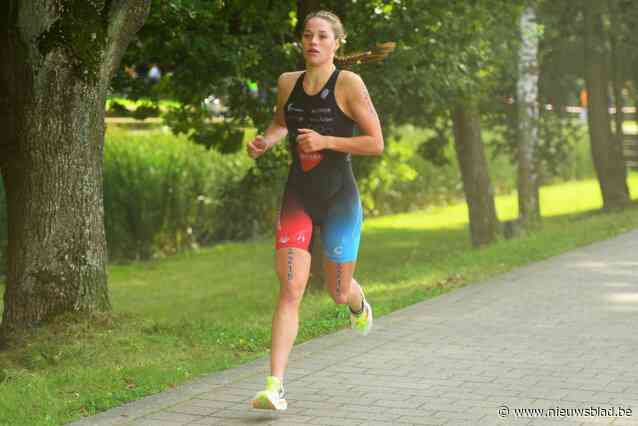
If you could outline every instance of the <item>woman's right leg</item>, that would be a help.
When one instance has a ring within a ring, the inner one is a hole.
[[[298,330],[298,311],[309,276],[311,259],[309,249],[313,226],[312,220],[300,200],[299,196],[293,188],[287,186],[282,202],[282,207],[278,218],[275,249],[276,253],[276,270],[280,283],[280,292],[277,306],[272,321],[271,366],[271,375],[277,377],[283,383],[284,373]]]
[[[271,364],[271,375],[277,377],[283,383],[284,373],[298,330],[299,318],[299,308],[309,276],[311,259],[310,253],[306,250],[293,247],[288,248],[281,248],[276,251],[276,268],[280,283],[280,291],[278,303],[272,321]]]

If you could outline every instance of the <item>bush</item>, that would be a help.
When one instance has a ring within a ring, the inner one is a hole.
[[[358,182],[365,211],[369,215],[391,214],[425,208],[434,204],[444,204],[463,195],[460,173],[457,166],[452,141],[448,142],[442,149],[442,154],[437,161],[438,166],[427,160],[419,153],[424,150],[423,145],[433,137],[434,133],[429,130],[418,129],[411,126],[403,126],[399,132],[397,137],[387,141],[385,150],[378,164],[366,177],[360,178]]]
[[[126,106],[119,102],[115,100],[109,100],[107,103],[106,115],[110,117],[112,116],[119,117],[128,117],[132,115],[130,111],[126,107]]]
[[[254,165],[243,176],[236,174],[223,189],[220,198],[220,209],[225,215],[218,215],[218,227],[217,237],[223,239],[244,239],[272,233],[275,227],[288,171],[288,160],[289,156],[285,140],[282,141],[264,155],[257,159]]]
[[[462,183],[451,134],[444,140],[432,130],[420,129],[410,126],[403,126],[397,134],[401,135],[386,142],[386,150],[374,168],[367,176],[358,179],[363,205],[368,215],[387,214],[405,212],[438,204],[444,204],[464,197]],[[555,135],[552,143],[543,143],[543,148],[556,157],[552,165],[543,163],[543,184],[595,177],[589,151],[589,141],[586,127],[573,126],[569,129],[559,128],[560,135]],[[511,161],[511,153],[503,150],[502,133],[485,130],[482,133],[491,180],[496,193],[503,194],[516,190],[517,182],[517,165]],[[362,156],[355,161],[370,161]]]
[[[105,223],[109,255],[112,259],[147,259],[154,256],[169,254],[188,248],[209,243],[216,237],[223,216],[219,209],[219,192],[234,175],[241,174],[245,168],[239,156],[223,156],[181,138],[156,132],[131,138],[127,133],[116,133],[106,138],[104,158],[104,187]]]

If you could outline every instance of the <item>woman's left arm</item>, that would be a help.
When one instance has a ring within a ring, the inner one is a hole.
[[[309,129],[299,129],[298,141],[303,142],[302,149],[306,152],[310,152],[327,149],[359,155],[381,155],[384,149],[384,141],[379,118],[363,81],[356,73],[349,73],[343,82],[345,91],[346,113],[357,123],[362,135],[353,137],[340,137],[320,135]]]

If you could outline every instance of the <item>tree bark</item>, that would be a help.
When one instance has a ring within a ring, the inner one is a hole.
[[[131,38],[144,22],[149,10],[150,0],[86,2],[70,1],[63,5],[56,0],[30,1],[11,0],[5,5],[8,19],[0,34],[0,125],[4,134],[0,148],[0,167],[6,190],[9,234],[7,285],[4,297],[4,309],[0,332],[5,339],[13,332],[63,313],[104,311],[110,309],[106,270],[107,257],[105,236],[102,181],[105,103],[108,85]]]
[[[629,193],[626,181],[627,173],[623,159],[622,148],[611,135],[608,92],[607,52],[605,46],[605,36],[602,23],[602,17],[604,2],[597,0],[585,0],[583,4],[583,9],[585,28],[584,34],[585,56],[585,77],[587,88],[589,109],[588,118],[591,152],[603,199],[603,210],[615,210],[622,209],[629,204]]]
[[[518,193],[519,219],[520,225],[527,228],[539,223],[541,219],[539,197],[539,177],[537,168],[536,151],[539,136],[538,125],[539,116],[538,105],[538,74],[539,70],[538,59],[538,33],[536,23],[536,14],[533,6],[528,5],[524,10],[520,18],[521,44],[519,55],[519,72],[517,84],[518,132]]]
[[[490,179],[480,131],[480,114],[476,105],[468,102],[459,104],[453,110],[454,140],[456,153],[462,176],[464,190],[469,212],[470,231],[472,245],[476,247],[490,243],[496,239],[499,228],[494,199],[494,191]]]
[[[610,11],[610,21],[611,29],[610,34],[611,57],[612,79],[612,85],[615,109],[614,120],[615,125],[614,130],[615,139],[614,143],[622,147],[623,143],[623,125],[624,121],[623,102],[623,96],[622,92],[624,88],[623,67],[623,60],[621,54],[622,37],[620,35],[623,30],[621,21],[618,16],[622,11],[616,1],[609,1]]]

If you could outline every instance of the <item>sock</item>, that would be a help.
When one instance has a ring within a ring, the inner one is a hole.
[[[362,297],[361,307],[359,311],[353,311],[350,305],[348,305],[349,308],[351,313],[355,315],[359,315],[363,312],[364,308],[364,300]]]
[[[267,377],[267,383],[270,381],[274,382],[279,388],[283,388],[283,380],[278,378],[277,376],[271,376]]]

